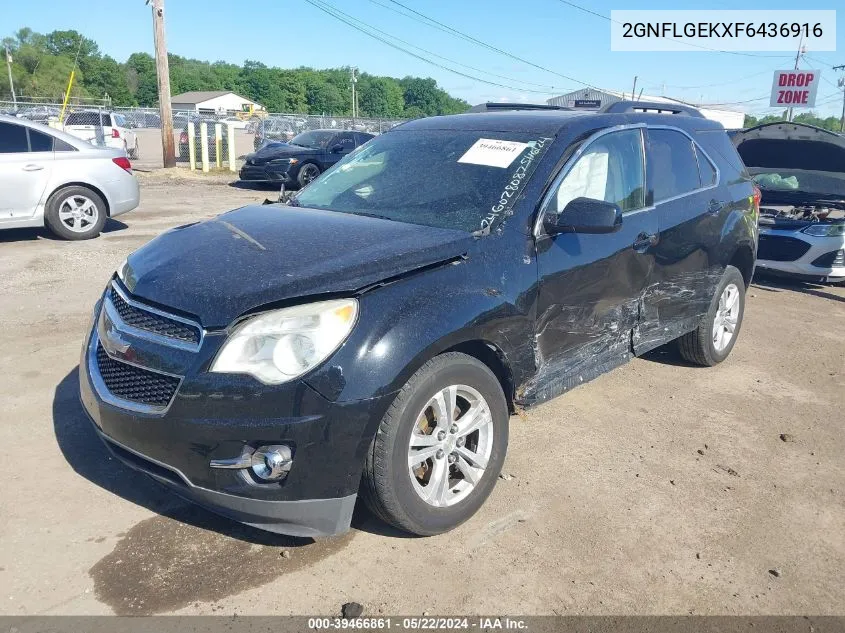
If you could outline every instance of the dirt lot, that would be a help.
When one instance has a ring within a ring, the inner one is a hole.
[[[60,242],[39,231],[7,231],[0,234],[0,373],[0,442],[6,455],[0,462],[0,614],[192,613],[337,614],[342,603],[352,600],[365,604],[365,614],[478,613],[635,614],[845,614],[845,332],[845,288],[757,283],[750,289],[742,335],[729,361],[714,369],[692,368],[664,350],[651,354],[511,421],[511,444],[503,478],[480,513],[454,533],[426,539],[404,538],[360,511],[348,536],[314,542],[284,538],[244,528],[188,505],[106,456],[77,402],[77,361],[89,311],[114,269],[126,255],[166,228],[264,198],[272,193],[232,188],[224,181],[179,181],[157,174],[143,176],[142,207],[114,221],[99,239],[80,243]]]

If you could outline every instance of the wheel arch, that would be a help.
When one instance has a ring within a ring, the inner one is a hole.
[[[479,339],[470,339],[438,352],[434,357],[450,352],[459,352],[472,357],[481,362],[491,370],[499,382],[506,399],[509,412],[515,412],[514,400],[515,388],[512,370],[502,350],[492,343]]]
[[[754,252],[752,248],[749,244],[742,243],[738,245],[727,263],[737,268],[743,276],[746,288],[750,285],[753,276],[755,264]]]
[[[106,206],[106,211],[107,217],[111,217],[111,207],[110,200],[103,190],[98,187],[87,182],[77,181],[70,181],[55,186],[45,199],[45,214],[46,212],[46,203],[59,191],[64,188],[76,186],[90,189],[99,196],[104,202]]]

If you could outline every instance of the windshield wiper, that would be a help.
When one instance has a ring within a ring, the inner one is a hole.
[[[399,221],[394,218],[385,215],[369,213],[361,212],[346,212],[351,214],[369,217],[378,219],[382,219],[392,221]]]

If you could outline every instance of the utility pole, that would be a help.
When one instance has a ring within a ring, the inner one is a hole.
[[[164,167],[175,167],[176,162],[175,156],[169,70],[164,24],[164,0],[147,0],[147,4],[152,4],[152,10],[157,80],[160,111]]]
[[[840,78],[837,85],[843,90],[843,103],[842,112],[840,120],[840,133],[845,132],[845,78]],[[845,65],[839,65],[837,66],[832,66],[833,70],[845,70]]]
[[[8,74],[10,89],[13,103],[15,111],[17,111],[16,96],[15,92],[11,67],[12,61],[12,57],[8,47],[6,45],[5,49]]]
[[[794,69],[797,70],[799,66],[799,62],[801,54],[806,51],[802,48],[803,38],[803,33],[799,41],[799,46],[795,58]],[[793,106],[789,106],[787,113],[787,120],[791,123],[793,116]]]

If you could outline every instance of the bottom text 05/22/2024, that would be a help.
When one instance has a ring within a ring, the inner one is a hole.
[[[415,631],[428,630],[473,630],[484,631],[507,630],[517,630],[524,631],[529,630],[524,619],[504,617],[382,617],[360,618],[308,618],[308,630],[380,630],[391,629]]]

